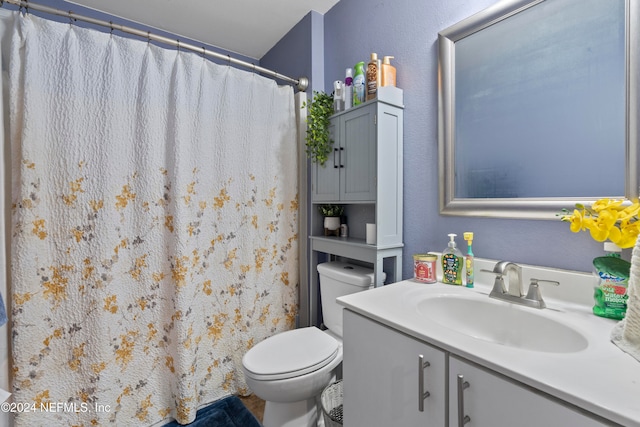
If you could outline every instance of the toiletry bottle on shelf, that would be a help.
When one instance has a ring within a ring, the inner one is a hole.
[[[344,90],[345,88],[344,83],[340,80],[336,80],[334,83],[334,90],[333,97],[334,105],[333,103],[334,108],[334,112],[338,113],[339,112],[344,111]]]
[[[344,92],[345,98],[344,107],[345,111],[353,106],[353,68],[347,68],[345,74],[345,79],[344,83],[345,85]]]
[[[465,256],[465,261],[466,283],[466,287],[470,288],[474,288],[474,255],[472,250],[473,232],[465,232],[463,235],[465,240],[467,241],[468,249],[467,253]]]
[[[396,86],[396,68],[390,64],[390,59],[395,58],[392,56],[384,56],[383,61],[381,67],[381,86]]]
[[[353,81],[353,106],[356,106],[364,102],[365,102],[365,88],[366,84],[365,69],[365,64],[362,60],[362,62],[358,62],[355,66]]]
[[[462,254],[456,245],[455,238],[458,235],[451,233],[453,234],[448,234],[450,241],[447,248],[443,251],[442,258],[443,277],[442,282],[447,284],[462,285],[463,258]]]
[[[624,318],[626,313],[628,296],[627,291],[631,265],[628,261],[621,259],[620,254],[621,248],[611,242],[604,242],[604,250],[609,253],[606,256],[598,257],[593,260],[594,269],[594,273],[597,277],[596,287],[594,293],[594,305],[592,310],[595,315],[619,320]]]
[[[376,53],[371,53],[370,60],[367,66],[366,77],[366,100],[368,101],[376,98],[377,94],[378,80],[378,58]]]
[[[378,90],[381,86],[381,75],[382,65],[382,61],[379,57],[377,60],[377,73],[376,75],[377,77],[376,83]]]

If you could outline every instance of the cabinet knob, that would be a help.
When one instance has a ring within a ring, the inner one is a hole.
[[[429,362],[424,360],[424,356],[421,354],[418,358],[418,383],[418,409],[420,412],[424,412],[424,400],[430,396],[430,392],[424,390],[425,369],[430,366]]]

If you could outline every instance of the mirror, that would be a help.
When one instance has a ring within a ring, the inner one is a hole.
[[[445,215],[478,216],[557,220],[557,213],[578,203],[589,203],[601,197],[638,197],[637,157],[638,133],[638,25],[640,14],[637,2],[630,0],[502,0],[493,6],[439,33],[439,152],[440,212]]]

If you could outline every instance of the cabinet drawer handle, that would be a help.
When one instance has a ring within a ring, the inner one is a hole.
[[[430,396],[430,391],[424,391],[424,372],[425,368],[429,367],[430,363],[424,360],[424,356],[419,354],[418,361],[418,367],[419,371],[418,380],[419,381],[418,388],[419,395],[418,398],[418,408],[420,412],[424,412],[424,400]]]
[[[342,152],[344,151],[344,147],[340,147],[339,150],[340,150],[339,161],[339,166],[340,168],[344,168],[344,165],[342,163]]]
[[[334,168],[339,168],[338,163],[336,163],[336,153],[338,150],[338,148],[334,148],[333,153],[333,158]]]
[[[463,375],[459,374],[457,376],[457,385],[458,407],[458,426],[462,427],[470,421],[470,417],[464,414],[464,393],[463,395],[464,390],[470,387],[469,382],[465,381]]]

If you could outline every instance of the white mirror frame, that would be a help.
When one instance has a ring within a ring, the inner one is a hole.
[[[590,204],[598,198],[455,198],[455,133],[455,75],[455,45],[456,41],[517,13],[548,0],[503,0],[490,7],[440,32],[438,39],[439,50],[438,65],[439,119],[438,125],[439,179],[439,201],[441,215],[528,219],[542,219],[559,220],[557,215],[563,208],[570,209],[577,203]],[[625,197],[629,199],[638,198],[638,149],[639,131],[638,127],[640,76],[639,56],[640,42],[639,32],[640,20],[640,3],[635,0],[625,0],[626,104],[625,108],[626,122],[626,152]],[[610,197],[623,197],[620,195],[610,195]]]

